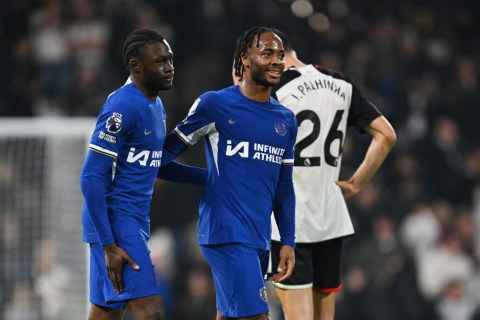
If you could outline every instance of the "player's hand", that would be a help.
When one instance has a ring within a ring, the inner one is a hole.
[[[123,249],[116,245],[112,244],[104,247],[105,256],[109,279],[111,280],[113,285],[115,289],[119,292],[123,291],[122,269],[124,264],[127,263],[131,266],[133,270],[138,271],[141,269],[128,255]]]
[[[353,182],[349,181],[336,181],[336,183],[340,188],[341,189],[343,194],[346,199],[353,197],[355,195],[360,191],[360,187],[354,184]]]
[[[279,262],[277,268],[277,273],[272,276],[272,280],[276,282],[280,282],[290,277],[293,271],[295,263],[295,255],[294,248],[288,245],[283,245],[280,250],[279,257]]]

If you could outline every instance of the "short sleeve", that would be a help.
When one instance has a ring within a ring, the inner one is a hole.
[[[376,107],[373,103],[363,96],[361,92],[356,86],[352,84],[352,94],[351,105],[349,114],[348,119],[348,126],[352,126],[356,127],[361,130],[364,130],[373,120],[381,115],[380,111]]]
[[[135,127],[137,116],[133,109],[126,103],[110,97],[105,104],[97,120],[94,132],[92,134],[89,146],[90,150],[109,156],[113,158],[117,158],[119,152],[126,139]]]
[[[298,127],[297,129],[297,122],[292,112],[292,117],[290,122],[289,123],[289,139],[285,153],[285,155],[282,160],[282,164],[285,165],[293,165],[294,163],[294,148],[296,141]]]
[[[195,100],[188,113],[186,118],[175,127],[174,131],[181,140],[188,145],[194,145],[203,137],[207,135],[214,130],[215,124],[211,114],[212,93],[206,93]]]

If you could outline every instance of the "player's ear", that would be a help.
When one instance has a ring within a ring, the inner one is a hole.
[[[245,54],[241,56],[242,63],[245,69],[250,68],[250,62],[248,58],[248,56],[249,55]]]
[[[128,64],[130,69],[133,73],[137,73],[137,75],[140,71],[140,63],[136,57],[132,57],[129,61]]]

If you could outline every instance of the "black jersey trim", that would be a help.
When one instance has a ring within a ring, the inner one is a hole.
[[[283,72],[282,76],[279,83],[273,87],[272,93],[271,96],[276,99],[278,100],[276,93],[278,90],[291,81],[301,76],[300,72],[294,69],[287,69],[287,70]]]

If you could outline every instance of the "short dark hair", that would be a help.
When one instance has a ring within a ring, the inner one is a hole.
[[[271,27],[261,26],[257,26],[249,29],[243,32],[237,40],[236,48],[234,54],[234,63],[235,75],[241,78],[243,77],[244,67],[242,61],[242,56],[246,54],[247,50],[253,46],[253,42],[256,37],[257,41],[256,46],[258,46],[259,39],[262,34],[267,32],[271,32],[279,36],[283,40],[283,33],[276,29]]]
[[[281,32],[278,34],[281,39],[282,39],[283,45],[285,52],[290,52],[294,50],[291,41],[290,42],[289,37],[286,33],[282,32]]]
[[[123,45],[123,50],[122,50],[124,62],[128,69],[128,62],[130,58],[136,57],[141,53],[141,49],[147,44],[164,41],[165,38],[157,32],[153,30],[149,29],[137,29],[130,33],[126,38]]]

